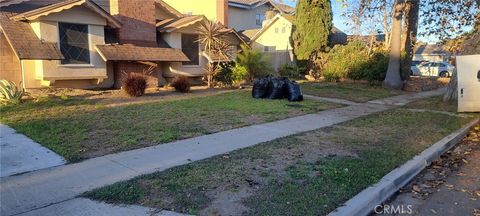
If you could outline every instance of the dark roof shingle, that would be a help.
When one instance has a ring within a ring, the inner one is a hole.
[[[102,58],[106,61],[112,60],[113,61],[166,61],[179,62],[190,61],[188,58],[181,50],[172,48],[145,47],[136,46],[131,44],[117,45],[119,44],[109,44],[105,45],[95,45]]]
[[[3,12],[0,15],[0,27],[7,39],[9,43],[19,59],[33,59],[56,60],[62,59],[64,58],[60,51],[57,47],[56,43],[50,43],[42,42],[36,35],[29,24],[24,22],[19,22],[13,21],[9,19],[9,13]]]

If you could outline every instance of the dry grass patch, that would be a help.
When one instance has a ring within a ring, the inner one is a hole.
[[[366,102],[372,100],[384,98],[402,94],[402,91],[391,91],[384,89],[380,86],[375,85],[371,85],[364,83],[336,83],[314,82],[306,82],[301,84],[302,89],[305,94],[323,97],[336,98],[348,100],[356,102]]]
[[[172,141],[250,125],[272,121],[338,107],[339,105],[310,100],[294,104],[285,100],[258,100],[252,99],[249,91],[238,91],[216,95],[179,100],[128,105],[111,107],[96,104],[95,100],[88,100],[71,98],[63,100],[56,98],[24,103],[17,106],[0,107],[0,122],[4,123],[63,156],[71,162],[106,154],[154,145]]]
[[[467,123],[470,119],[429,112],[411,112],[402,108],[377,114],[330,127],[276,140],[201,161],[119,183],[99,189],[87,194],[88,197],[109,202],[137,204],[191,214],[210,215],[325,215],[366,187],[376,182],[384,175],[445,136]]]

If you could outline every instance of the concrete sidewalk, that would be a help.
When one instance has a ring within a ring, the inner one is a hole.
[[[60,156],[48,149],[35,142],[26,136],[18,133],[13,129],[0,123],[0,177],[4,177],[51,167],[62,165],[67,162]]]
[[[7,177],[0,180],[1,208],[1,215],[13,215],[27,212],[53,204],[69,200],[87,191],[117,182],[127,180],[137,176],[163,170],[232,151],[238,149],[252,146],[264,142],[299,133],[329,126],[393,108],[394,106],[377,103],[366,103],[336,109],[328,110],[319,113],[296,117],[269,123],[251,126],[188,139],[130,151],[113,154],[87,160],[79,163],[27,173],[23,175]],[[435,91],[404,95],[390,100],[393,104],[406,102],[443,93],[440,89]]]
[[[118,216],[122,215],[135,216],[187,216],[189,215],[177,213],[169,211],[161,210],[134,205],[117,205],[109,204],[102,202],[93,201],[85,198],[76,198],[57,204],[52,205],[38,210],[25,213],[18,215],[21,216],[62,216],[66,215],[71,216]]]

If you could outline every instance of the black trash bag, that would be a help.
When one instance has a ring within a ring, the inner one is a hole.
[[[298,84],[294,81],[287,81],[286,86],[287,97],[289,101],[303,101],[303,95],[299,84]]]
[[[286,96],[285,92],[285,88],[286,80],[283,78],[271,78],[269,84],[268,89],[267,98],[272,99],[282,99]]]
[[[268,77],[263,77],[265,78],[261,78],[255,79],[253,86],[252,93],[252,97],[255,98],[266,98],[268,93],[269,82],[270,78]]]

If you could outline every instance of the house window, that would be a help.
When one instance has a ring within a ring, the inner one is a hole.
[[[256,25],[261,26],[264,20],[265,20],[265,16],[261,14],[256,14]]]
[[[80,24],[63,23],[59,23],[59,35],[60,49],[65,59],[61,60],[61,64],[90,64],[90,60],[88,32],[88,25]]]
[[[198,35],[190,34],[182,34],[181,38],[182,42],[182,52],[191,60],[188,62],[184,62],[181,64],[186,65],[199,65],[199,46],[198,39],[199,39]]]
[[[286,33],[286,27],[282,27],[282,33]]]
[[[279,32],[279,28],[277,26],[275,29],[275,33],[278,34]]]
[[[276,46],[264,46],[264,52],[275,52],[276,50]]]

